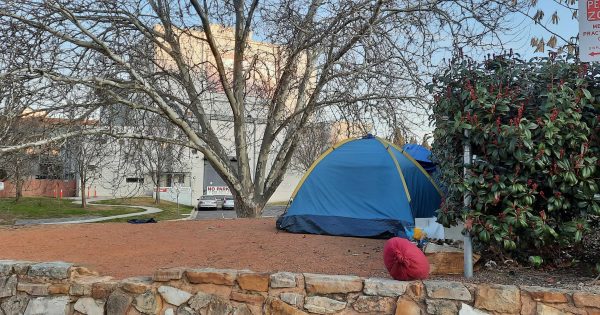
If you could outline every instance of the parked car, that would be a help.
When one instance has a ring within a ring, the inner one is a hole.
[[[205,195],[198,199],[199,201],[197,205],[196,210],[216,209],[218,208],[218,204],[217,199],[215,196]]]
[[[233,210],[235,206],[234,202],[234,198],[231,196],[227,196],[222,200],[224,200],[223,203],[222,208],[224,209]]]

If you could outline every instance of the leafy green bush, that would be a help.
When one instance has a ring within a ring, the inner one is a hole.
[[[477,63],[463,56],[454,58],[445,72],[437,77],[430,89],[435,94],[434,117],[437,126],[434,134],[433,155],[441,171],[440,178],[449,191],[438,213],[438,221],[447,226],[463,222],[478,244],[525,260],[532,255],[543,257],[544,261],[552,261],[562,249],[581,241],[588,231],[590,215],[600,215],[600,163],[599,159],[600,113],[600,66],[580,63],[568,57],[535,59],[527,62],[506,54]],[[468,179],[463,181],[463,145],[465,129],[469,131],[469,139],[475,159],[468,171]],[[466,190],[472,195],[471,207],[463,207],[463,194]]]

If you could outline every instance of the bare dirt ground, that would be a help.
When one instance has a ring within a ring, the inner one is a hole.
[[[14,259],[38,261],[67,261],[87,266],[105,275],[121,278],[152,275],[155,269],[166,267],[202,267],[246,269],[262,272],[282,271],[356,275],[366,277],[389,277],[384,265],[382,255],[384,240],[284,233],[276,230],[274,218],[258,219],[229,219],[169,222],[165,221],[154,224],[102,223],[98,224],[46,225],[19,227],[0,227],[0,259]],[[600,283],[594,283],[592,273],[572,269],[544,271],[526,268],[498,266],[492,270],[479,269],[473,279],[466,279],[461,276],[435,276],[432,278],[479,283],[483,282],[579,289],[600,292]]]
[[[164,222],[137,225],[122,223],[85,224],[46,226],[12,227],[0,228],[0,259],[15,259],[39,261],[53,261],[58,260],[82,264],[98,271],[102,274],[120,278],[151,275],[157,268],[178,266],[247,269],[258,271],[276,271],[309,272],[331,274],[352,274],[362,276],[388,276],[382,258],[384,240],[293,234],[276,231],[274,219],[239,219],[235,220],[215,220]]]

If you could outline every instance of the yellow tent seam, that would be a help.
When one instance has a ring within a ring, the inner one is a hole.
[[[418,167],[418,168],[429,180],[435,188],[439,194],[439,195],[443,197],[444,195],[442,191],[429,174],[416,160],[402,149],[394,144],[382,139],[384,142],[389,144],[393,147],[399,151],[406,157],[414,164]]]
[[[402,182],[407,197],[409,204],[411,201],[411,196],[409,191],[407,185],[404,175],[400,166],[396,158],[390,148],[389,144],[383,141],[379,138],[376,139],[385,147],[387,153],[389,154],[393,161],[395,165]]]

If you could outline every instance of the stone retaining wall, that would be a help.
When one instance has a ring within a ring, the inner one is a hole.
[[[197,269],[174,268],[157,270],[152,277],[144,277],[119,280],[101,276],[85,268],[62,262],[38,263],[18,261],[0,261],[0,315],[27,314],[93,314],[150,314],[181,315],[200,314],[239,315],[262,314],[456,314],[600,314],[600,294],[543,288],[494,285],[480,285],[443,281],[425,281],[403,282],[384,279],[282,272],[272,273],[257,273],[243,270]]]

